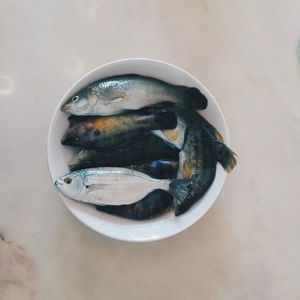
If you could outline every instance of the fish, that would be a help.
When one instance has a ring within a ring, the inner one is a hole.
[[[62,145],[78,146],[89,149],[105,149],[127,144],[139,138],[149,131],[156,129],[171,129],[177,127],[177,119],[175,113],[172,111],[164,110],[153,112],[151,108],[131,113],[125,113],[113,116],[99,117],[88,117],[76,119],[76,117],[72,116],[70,118],[70,127],[64,135],[61,141]]]
[[[189,132],[186,137],[186,141],[182,150],[179,155],[179,165],[178,178],[190,179],[192,183],[189,189],[187,197],[181,201],[180,199],[174,199],[174,205],[175,215],[178,216],[184,213],[205,194],[215,179],[217,159],[214,149],[211,142],[203,131],[195,126],[197,124],[188,127]]]
[[[150,192],[156,189],[161,189],[166,191],[174,197],[183,201],[187,194],[191,180],[179,179],[155,179],[143,173],[125,168],[109,167],[104,167],[102,168],[93,168],[74,171],[58,178],[54,183],[60,192],[71,199],[91,204],[104,205],[126,205],[134,203],[142,199]]]
[[[177,177],[181,179],[189,179],[191,182],[187,196],[183,200],[174,198],[174,205],[175,215],[178,216],[184,213],[205,194],[213,182],[216,174],[216,165],[218,160],[227,172],[231,172],[237,162],[235,153],[224,144],[224,140],[222,136],[214,126],[210,124],[207,120],[196,111],[179,104],[174,105],[163,102],[160,106],[168,105],[169,109],[173,109],[176,114],[178,121],[178,125],[173,131],[179,131],[178,137],[180,134],[184,136],[179,157],[179,168]],[[163,131],[158,135],[171,145],[175,141],[169,135],[165,135]]]
[[[142,220],[152,218],[157,216],[171,209],[173,202],[173,197],[169,193],[165,191],[160,189],[156,189],[148,194],[142,199],[134,203],[127,205],[95,205],[96,209],[99,211],[118,216],[130,219],[138,220]],[[160,179],[167,178],[176,178],[177,174],[178,165],[178,161],[162,160],[158,160],[140,165],[135,165],[128,167],[128,168],[142,172],[152,177]]]
[[[189,87],[178,85],[174,85],[158,79],[134,74],[127,74],[125,75],[115,76],[101,79],[89,85],[73,95],[60,107],[62,111],[70,114],[84,116],[89,115],[106,116],[119,114],[127,110],[137,110],[143,107],[164,101],[170,101],[176,103],[183,103],[193,109],[205,109],[207,106],[207,99],[203,93],[198,89],[194,87]]]
[[[70,171],[72,171],[94,167],[103,167],[107,166],[114,167],[126,167],[132,165],[139,165],[157,160],[165,160],[178,161],[179,157],[179,149],[172,145],[165,142],[160,138],[154,135],[150,134],[140,139],[137,140],[133,143],[107,150],[91,150],[83,149],[70,161],[69,166]]]
[[[176,178],[178,169],[178,161],[166,160],[160,159],[162,160],[158,160],[142,164],[133,165],[128,167],[127,168],[141,172],[142,172],[154,178],[160,179],[171,178]]]
[[[165,191],[160,189],[156,189],[148,194],[142,199],[133,204],[116,206],[112,205],[96,205],[96,209],[99,211],[118,216],[129,219],[138,220],[143,220],[152,218],[157,216],[166,212],[172,208],[173,201],[173,197],[169,193]]]

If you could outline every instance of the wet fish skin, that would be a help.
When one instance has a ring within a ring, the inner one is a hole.
[[[103,149],[128,144],[151,130],[158,129],[171,129],[176,127],[177,123],[177,119],[175,114],[173,111],[163,110],[153,113],[151,109],[147,110],[145,109],[139,112],[127,113],[113,116],[101,117],[91,117],[79,118],[77,123],[75,117],[70,117],[70,127],[62,138],[61,142],[63,145],[78,146],[89,149]]]
[[[178,161],[179,150],[175,147],[166,143],[161,139],[153,135],[149,134],[137,140],[133,143],[104,151],[83,149],[75,156],[69,164],[70,171],[72,171],[94,167],[103,167],[107,166],[114,167],[126,167],[130,165],[139,165],[160,159],[167,160]]]
[[[107,116],[121,113],[125,110],[135,110],[163,101],[170,101],[176,103],[184,103],[190,107],[196,109],[205,109],[207,106],[207,98],[196,88],[183,86],[173,85],[163,81],[150,77],[143,76],[135,74],[127,74],[125,75],[115,76],[99,80],[84,88],[69,99],[62,105],[61,110],[74,115],[98,115]]]
[[[156,160],[154,161],[142,164],[138,164],[130,166],[127,168],[132,169],[141,172],[142,172],[154,178],[161,179],[167,179],[176,178],[178,169],[178,161],[166,160]]]
[[[96,206],[96,209],[102,212],[122,217],[129,219],[138,220],[143,220],[153,218],[165,212],[172,207],[173,198],[170,194],[163,190],[158,189],[153,191],[147,195],[141,200],[135,203],[128,205],[112,206],[114,205]]]
[[[155,179],[143,173],[125,168],[114,168],[106,167],[104,168],[91,168],[72,172],[58,178],[55,182],[55,184],[59,191],[69,198],[86,203],[101,205],[116,205],[131,204],[137,202],[150,192],[156,189],[162,189],[167,191],[173,196],[182,200],[187,194],[190,183],[190,180],[178,179],[171,180],[163,179]]]

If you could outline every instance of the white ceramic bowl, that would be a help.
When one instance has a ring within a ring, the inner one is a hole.
[[[209,91],[194,77],[185,71],[173,65],[158,60],[139,58],[132,58],[114,61],[98,67],[89,72],[74,83],[59,102],[54,112],[49,128],[47,149],[48,155],[48,165],[53,183],[60,176],[64,175],[69,171],[67,165],[74,154],[71,147],[62,146],[60,142],[62,136],[68,126],[67,114],[60,111],[61,105],[71,96],[84,87],[95,81],[109,76],[125,74],[137,74],[154,77],[168,82],[174,84],[196,87],[208,98],[208,108],[200,113],[218,129],[223,136],[227,145],[229,145],[229,138],[227,126],[222,112],[216,101]],[[175,218],[173,211],[164,214],[156,218],[144,221],[129,220],[103,213],[98,211],[91,206],[69,199],[61,194],[60,196],[67,207],[79,220],[92,229],[109,237],[121,240],[136,242],[142,242],[158,240],[177,234],[190,226],[197,221],[205,214],[215,201],[222,187],[226,177],[226,173],[218,162],[217,170],[214,182],[202,198],[190,208],[187,212]]]

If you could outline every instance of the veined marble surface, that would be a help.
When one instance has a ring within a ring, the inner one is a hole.
[[[300,299],[300,183],[300,59],[296,50],[300,36],[299,1],[220,0],[192,1],[166,0],[98,1],[94,0],[34,1],[3,0],[0,5],[0,132],[1,136],[0,161],[0,242],[0,300],[69,300],[160,299],[251,300]],[[204,83],[217,99],[227,119],[231,137],[231,146],[239,155],[238,166],[228,178],[220,195],[211,210],[197,223],[181,234],[159,242],[139,244],[121,242],[107,238],[92,231],[75,219],[65,207],[51,184],[46,164],[46,136],[51,115],[60,98],[74,81],[96,66],[112,60],[126,57],[150,57],[176,64],[191,73]]]

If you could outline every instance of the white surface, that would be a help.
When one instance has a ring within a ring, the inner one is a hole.
[[[112,62],[96,68],[81,78],[70,88],[59,102],[52,118],[48,135],[48,164],[53,183],[59,177],[68,173],[68,164],[74,155],[70,147],[61,146],[60,139],[64,134],[68,125],[68,115],[59,111],[62,104],[82,88],[100,79],[116,75],[129,74],[137,74],[161,79],[173,84],[184,85],[198,88],[208,99],[208,108],[200,113],[207,118],[210,123],[214,125],[223,136],[227,145],[229,141],[226,123],[218,105],[213,97],[201,83],[191,75],[175,66],[155,60],[147,59],[126,59]],[[71,200],[60,194],[65,204],[77,218],[90,228],[98,232],[110,237],[126,241],[141,242],[159,240],[176,234],[187,228],[193,224],[203,216],[215,201],[223,185],[227,173],[218,165],[214,182],[205,195],[184,214],[176,218],[173,210],[159,217],[144,221],[128,220],[103,213],[90,206]]]
[[[0,290],[4,299],[73,300],[112,300],[119,299],[142,300],[199,300],[257,300],[298,300],[300,293],[299,225],[300,205],[300,135],[300,61],[296,49],[300,37],[299,22],[300,1],[240,0],[181,1],[177,0],[129,1],[76,1],[21,1],[11,0],[0,3],[0,134],[1,138],[0,159],[0,231],[11,243],[4,248],[14,255],[18,254],[15,244],[24,247],[19,260],[11,260],[0,243]],[[180,234],[162,241],[136,244],[116,241],[91,231],[70,214],[49,182],[46,154],[46,138],[51,115],[61,97],[70,85],[89,70],[106,62],[123,57],[143,57],[155,58],[175,64],[193,74],[213,93],[226,117],[230,133],[232,147],[239,155],[238,166],[228,178],[215,204],[201,220]],[[33,259],[36,273],[30,277],[24,269],[32,270],[32,264],[22,264],[22,256]]]

